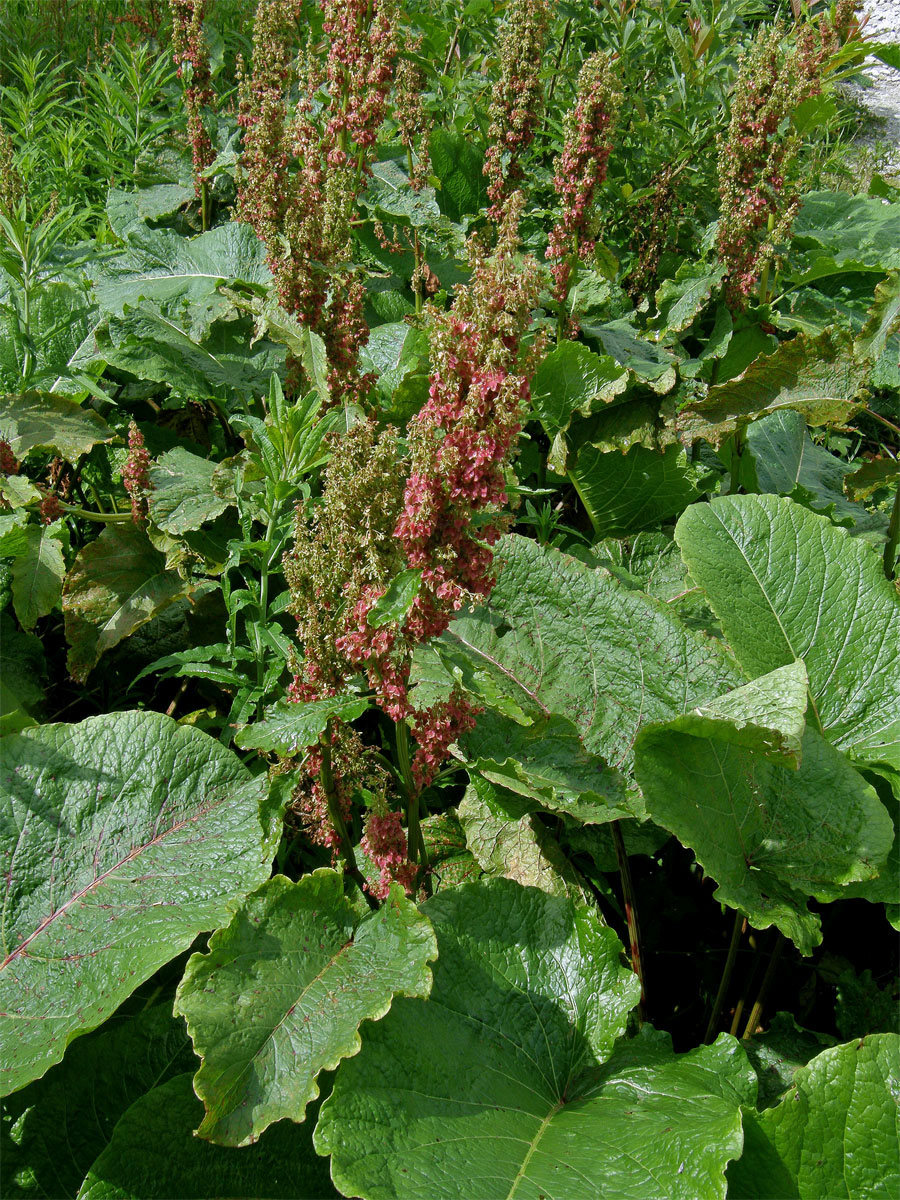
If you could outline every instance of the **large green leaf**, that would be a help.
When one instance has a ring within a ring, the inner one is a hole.
[[[177,995],[176,1011],[185,1014],[195,1049],[203,1061],[195,1079],[195,1089],[207,1107],[198,1135],[224,1145],[241,1146],[254,1142],[269,1125],[286,1117],[302,1122],[308,1102],[318,1095],[316,1076],[359,1050],[358,1026],[365,1018],[379,1019],[389,1010],[394,995],[428,996],[432,975],[426,964],[438,953],[431,925],[396,884],[382,909],[362,917],[343,895],[343,874],[323,868],[294,883],[278,875],[246,899],[228,926],[210,939],[209,953],[191,957]]]
[[[662,603],[625,586],[612,576],[526,538],[512,536],[504,540],[498,553],[499,579],[489,601],[471,615],[458,619],[439,643],[455,675],[493,707],[499,707],[495,696],[508,697],[520,710],[534,717],[562,714],[576,725],[588,753],[598,755],[617,768],[630,766],[635,733],[646,721],[667,720],[735,685],[738,675],[715,643],[688,630]]]
[[[0,998],[5,1052],[0,1074],[3,1095],[24,1085],[63,1057],[68,1040],[101,1024],[125,997],[166,961],[189,946],[197,934],[224,921],[230,904],[264,881],[269,872],[279,822],[269,813],[261,826],[259,807],[266,781],[251,776],[234,754],[205,734],[152,712],[124,712],[90,718],[77,725],[42,725],[2,739],[2,842],[7,884],[0,969]]]
[[[236,392],[249,397],[267,393],[272,372],[283,366],[285,355],[283,348],[264,339],[251,345],[249,322],[235,321],[217,324],[202,341],[183,331],[175,321],[142,303],[119,318],[109,318],[107,332],[98,339],[103,357],[109,365],[130,372],[138,378],[168,384],[177,392],[187,396],[231,398]]]
[[[680,410],[675,422],[679,435],[686,444],[703,439],[718,447],[737,430],[758,417],[784,408],[797,409],[811,425],[842,424],[860,407],[854,398],[865,383],[870,366],[854,357],[852,335],[825,330],[820,336],[813,338],[801,333],[795,338],[778,346],[773,353],[757,358],[736,378],[710,388],[706,397]]]
[[[708,264],[686,262],[679,267],[674,277],[665,281],[658,290],[655,297],[664,329],[671,333],[679,333],[687,329],[703,309],[711,296],[721,283],[726,273],[726,268],[722,265],[711,268]]]
[[[714,1046],[675,1057],[666,1036],[651,1033],[613,1048],[638,993],[637,979],[621,966],[621,945],[592,909],[503,879],[443,892],[422,906],[437,931],[439,952],[429,1001],[398,1000],[385,1021],[365,1029],[361,1054],[342,1063],[332,1095],[323,1106],[315,1136],[317,1150],[332,1154],[332,1175],[342,1192],[368,1200],[428,1200],[563,1197],[567,1200],[595,1200],[599,1195],[678,1197],[693,1200],[725,1196],[724,1165],[741,1152],[740,1098],[755,1098],[755,1078],[738,1043],[724,1034]]]
[[[24,529],[25,543],[22,551],[13,561],[12,589],[13,607],[24,630],[31,630],[39,619],[52,611],[60,601],[65,571],[60,528],[54,525],[43,527],[29,525]]]
[[[558,715],[536,720],[528,727],[489,709],[479,716],[475,728],[460,739],[460,747],[470,764],[485,778],[530,800],[539,807],[592,823],[603,823],[632,814],[633,801],[627,796],[625,779],[600,758],[587,752],[572,721]]]
[[[193,238],[184,238],[171,229],[151,229],[142,222],[133,222],[127,229],[128,242],[120,255],[104,263],[96,274],[94,295],[104,312],[119,318],[142,301],[149,302],[163,314],[177,320],[184,312],[184,328],[195,338],[205,336],[214,317],[223,314],[229,303],[224,297],[210,307],[209,299],[216,296],[218,285],[227,282],[239,282],[258,289],[266,289],[272,280],[265,262],[265,248],[247,224],[230,222]]]
[[[69,644],[68,667],[74,678],[83,682],[102,654],[188,591],[187,585],[176,572],[166,570],[165,556],[153,547],[143,529],[131,524],[108,525],[96,540],[87,544],[79,553],[66,579],[63,591],[66,636]]]
[[[852,503],[844,495],[844,479],[854,468],[812,441],[802,415],[792,410],[782,410],[751,423],[746,432],[746,442],[740,480],[747,490],[787,495],[808,507],[830,517],[836,524],[852,525],[857,532],[885,527],[886,519],[870,513],[861,505]],[[753,472],[745,470],[752,462]],[[755,474],[754,481],[747,477]]]
[[[727,496],[690,508],[678,522],[675,535],[693,580],[703,588],[743,669],[752,677],[802,658],[807,668],[813,715],[809,718],[837,746],[863,761],[900,763],[900,599],[884,575],[881,559],[870,547],[825,519],[786,499],[773,496]]]
[[[628,372],[609,355],[598,355],[581,342],[565,341],[543,358],[535,374],[531,389],[532,408],[551,438],[568,428],[573,415],[587,416],[624,390],[628,382]]]
[[[568,474],[590,518],[596,538],[623,537],[653,526],[684,511],[700,495],[699,480],[709,472],[692,467],[683,446],[674,444],[658,449],[633,444],[626,453],[604,452],[589,442],[580,447]]]
[[[459,806],[458,814],[468,848],[479,866],[489,875],[505,877],[523,885],[536,887],[552,895],[568,896],[577,901],[586,898],[576,871],[568,861],[549,830],[530,810],[532,806],[519,797],[483,778],[474,775]]]
[[[249,1197],[264,1197],[268,1200],[328,1200],[339,1195],[329,1181],[327,1164],[312,1150],[309,1128],[285,1122],[268,1131],[257,1145],[240,1149],[215,1146],[192,1133],[204,1110],[191,1089],[190,1073],[177,1076],[140,1097],[117,1123],[109,1145],[93,1164],[78,1194],[78,1200],[210,1200],[245,1200]]]
[[[116,433],[99,414],[67,398],[37,391],[0,396],[0,430],[18,459],[24,457],[32,450],[37,448],[54,451],[73,463],[97,443],[111,440]]]
[[[8,1099],[5,1106],[14,1134],[1,1145],[6,1200],[16,1197],[50,1200],[75,1197],[92,1163],[108,1144],[117,1121],[135,1100],[154,1086],[193,1068],[195,1061],[183,1021],[173,1019],[170,1005],[162,1002],[131,1015],[120,1011],[93,1033],[76,1040],[68,1049],[64,1059],[45,1075]]]
[[[32,284],[29,308],[30,337],[28,341],[34,359],[31,372],[24,378],[26,344],[24,334],[24,307],[20,292],[15,299],[19,314],[0,308],[0,391],[19,391],[23,386],[48,392],[56,390],[70,375],[70,367],[80,348],[97,324],[97,311],[86,299],[84,289],[65,280],[42,280],[37,288]]]
[[[217,465],[182,448],[176,448],[163,455],[150,469],[150,515],[154,524],[165,531],[176,536],[188,531],[199,529],[201,525],[220,515],[234,500],[218,494],[215,488]]]
[[[45,690],[46,664],[41,643],[38,638],[21,631],[10,613],[3,611],[0,615],[0,735],[14,732],[36,723],[34,717],[40,713]]]
[[[635,773],[650,817],[692,849],[706,872],[719,883],[715,898],[745,913],[758,929],[774,924],[808,955],[820,940],[818,917],[807,910],[807,897],[829,900],[839,898],[845,885],[876,878],[894,842],[893,822],[874,790],[842,755],[812,730],[802,733],[807,699],[807,677],[801,662],[777,670],[719,699],[665,723],[643,728],[636,743]]]
[[[900,1036],[879,1033],[825,1050],[795,1072],[794,1085],[778,1106],[759,1113],[745,1112],[746,1142],[743,1157],[728,1168],[729,1200],[754,1200],[775,1195],[786,1200],[863,1200],[900,1195]]]
[[[897,206],[885,203],[878,198],[846,192],[825,192],[807,194],[794,221],[792,247],[787,266],[790,279],[803,278],[804,272],[813,273],[817,260],[827,259],[842,270],[869,269],[888,270],[900,268],[900,250],[896,233],[897,221]]]
[[[459,222],[466,215],[474,214],[487,203],[487,185],[483,172],[483,154],[468,136],[438,127],[432,131],[429,140],[429,149],[432,169],[440,184],[436,197],[442,213]]]

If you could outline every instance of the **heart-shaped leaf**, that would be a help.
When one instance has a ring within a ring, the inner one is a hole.
[[[437,932],[439,953],[430,1000],[398,1000],[385,1020],[364,1030],[362,1052],[341,1065],[332,1095],[323,1106],[314,1140],[319,1153],[332,1153],[332,1176],[343,1193],[367,1199],[431,1200],[478,1197],[595,1199],[599,1196],[658,1196],[700,1200],[725,1196],[724,1168],[741,1150],[740,1102],[755,1099],[756,1078],[737,1042],[724,1034],[716,1044],[680,1057],[673,1054],[667,1037],[651,1032],[613,1048],[639,991],[636,978],[621,966],[621,944],[590,908],[502,879],[443,892],[423,905]]]

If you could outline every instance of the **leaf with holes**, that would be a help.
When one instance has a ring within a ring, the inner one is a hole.
[[[122,712],[89,718],[77,725],[55,724],[28,729],[0,740],[0,836],[7,887],[0,972],[0,1019],[5,1049],[0,1086],[3,1095],[37,1078],[62,1057],[69,1040],[100,1025],[131,992],[165,962],[189,947],[197,935],[225,921],[230,905],[267,878],[280,824],[268,807],[263,824],[259,815],[266,780],[252,777],[233,753],[202,732],[152,712]]]

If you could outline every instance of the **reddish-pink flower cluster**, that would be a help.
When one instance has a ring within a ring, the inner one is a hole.
[[[597,52],[586,60],[579,75],[575,105],[566,118],[563,149],[555,164],[554,186],[562,202],[562,214],[549,236],[547,253],[555,286],[555,297],[561,305],[566,297],[573,263],[578,256],[586,260],[593,254],[595,243],[592,233],[592,219],[597,190],[605,179],[611,147],[611,134],[621,99],[607,55]]]
[[[212,105],[215,99],[215,91],[212,86],[209,53],[203,29],[208,0],[169,0],[173,21],[172,46],[178,77],[182,80],[192,154],[195,194],[200,198],[202,185],[202,173],[214,161],[215,153],[203,120],[203,108]]]
[[[16,475],[20,472],[20,465],[12,451],[11,445],[8,441],[0,439],[0,474],[5,476]]]
[[[62,517],[65,513],[59,498],[56,493],[51,491],[45,494],[39,507],[39,511],[42,522],[47,525],[51,524]]]
[[[489,180],[488,193],[495,219],[501,215],[503,200],[523,175],[522,157],[533,140],[540,122],[543,103],[541,76],[542,59],[550,13],[549,0],[512,0],[499,38],[500,76],[494,89],[490,108],[489,143],[483,171]]]
[[[242,80],[239,122],[245,131],[238,211],[265,243],[281,305],[323,338],[329,361],[331,392],[336,402],[365,394],[370,380],[357,374],[358,356],[368,334],[362,315],[364,290],[352,266],[351,220],[356,199],[370,172],[369,158],[382,122],[397,55],[395,0],[321,0],[329,49],[323,71],[311,60],[300,77],[294,66],[294,52],[302,11],[300,0],[261,0],[255,23],[252,75]],[[300,93],[288,116],[288,95],[296,85]]]
[[[407,892],[411,893],[415,885],[417,873],[416,865],[407,861],[407,841],[398,812],[390,810],[382,814],[371,812],[367,819],[365,830],[360,846],[364,853],[381,871],[380,881],[369,888],[378,899],[386,899],[392,882],[400,882]]]
[[[763,268],[774,259],[777,246],[788,239],[800,200],[787,188],[795,174],[800,138],[784,130],[786,121],[800,104],[819,93],[822,66],[829,53],[819,33],[810,25],[800,30],[791,49],[783,47],[784,30],[777,26],[761,28],[749,51],[742,60],[734,93],[729,129],[719,148],[719,187],[721,207],[717,244],[718,254],[727,268],[726,297],[732,308],[741,309],[760,278]]]
[[[397,14],[390,4],[372,4],[370,0],[325,0],[323,29],[331,41],[326,69],[329,94],[333,97],[343,96],[343,102],[330,108],[324,137],[329,147],[329,167],[344,166],[351,146],[359,150],[373,146],[385,115],[386,98],[393,75],[397,50],[395,25]]]
[[[151,488],[149,473],[150,456],[146,448],[143,435],[135,422],[131,421],[129,428],[128,444],[129,452],[121,472],[124,487],[131,501],[132,520],[139,524],[147,519],[149,508],[148,498]]]

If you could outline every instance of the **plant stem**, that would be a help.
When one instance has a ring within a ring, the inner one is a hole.
[[[770,985],[774,976],[778,961],[785,942],[784,936],[779,932],[777,936],[761,986],[743,1034],[743,1040],[750,1038],[756,1030]]]
[[[346,864],[345,871],[358,885],[370,907],[375,911],[379,904],[366,888],[365,880],[356,863],[352,843],[338,803],[335,791],[331,755],[331,722],[318,740],[322,757],[322,765],[319,777],[319,781],[325,795],[329,817],[338,835],[341,852]]]
[[[572,18],[570,17],[566,20],[552,77],[547,92],[545,103],[545,127],[549,117],[549,112],[552,102],[557,80],[560,73],[563,59],[568,42],[571,28]]]
[[[209,186],[207,180],[201,181],[200,197],[201,219],[201,232],[207,232],[209,228]]]
[[[618,864],[630,944],[632,968],[640,983],[641,993],[637,1011],[638,1024],[642,1025],[645,1018],[646,1006],[646,991],[641,957],[639,923],[632,879],[620,823],[615,819],[610,826]]]
[[[110,524],[132,522],[133,519],[131,513],[98,513],[75,506],[70,505],[60,501],[60,505],[65,512],[73,516],[99,523],[106,523]]]
[[[731,980],[741,936],[746,926],[746,919],[741,912],[736,911],[728,953],[720,981],[719,986],[704,1038],[704,1042],[708,1043],[713,1040],[724,1002]]]
[[[888,528],[887,538],[883,558],[885,574],[889,581],[895,579],[898,545],[900,541],[900,485],[898,485],[895,495]]]
[[[412,862],[418,861],[423,869],[428,869],[427,855],[421,830],[419,804],[419,795],[412,776],[409,749],[409,730],[405,718],[396,723],[396,738],[397,754],[401,775],[406,793],[408,854]]]

